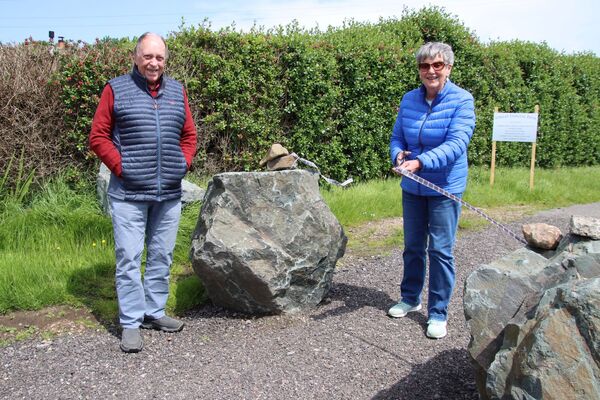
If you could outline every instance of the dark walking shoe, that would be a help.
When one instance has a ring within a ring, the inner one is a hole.
[[[122,331],[122,335],[120,345],[121,350],[126,353],[136,353],[141,351],[143,347],[143,341],[140,332],[139,328],[135,328],[131,329],[125,327]]]
[[[153,329],[160,330],[166,332],[178,332],[182,330],[184,326],[184,323],[180,321],[165,315],[163,317],[156,319],[152,319],[148,317],[145,317],[141,327],[147,329]]]

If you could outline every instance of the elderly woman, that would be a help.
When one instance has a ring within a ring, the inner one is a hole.
[[[405,94],[402,99],[390,142],[390,153],[393,164],[416,174],[457,196],[461,196],[467,184],[467,148],[475,127],[474,100],[472,95],[449,80],[454,61],[454,53],[449,45],[437,42],[425,43],[418,51],[416,57],[421,86]],[[391,317],[401,317],[421,309],[421,296],[426,275],[427,255],[429,259],[428,319],[427,337],[439,339],[447,335],[448,307],[455,281],[455,271],[453,249],[461,205],[412,180],[405,178],[401,181],[405,248],[403,254],[404,268],[401,286],[401,300],[387,312]]]

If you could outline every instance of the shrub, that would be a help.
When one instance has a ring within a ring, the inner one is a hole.
[[[349,21],[339,28],[330,28],[325,31],[300,29],[296,24],[265,30],[256,28],[245,34],[229,27],[215,32],[206,25],[181,29],[167,38],[171,53],[166,72],[185,83],[199,136],[198,152],[195,163],[200,175],[229,170],[254,170],[272,142],[279,142],[301,156],[317,163],[325,174],[341,180],[349,176],[365,180],[385,176],[389,172],[388,141],[402,94],[420,84],[413,54],[427,40],[443,41],[451,44],[457,57],[450,79],[475,95],[477,124],[469,151],[469,161],[476,165],[489,165],[494,106],[502,112],[533,112],[536,103],[540,106],[537,165],[541,167],[596,165],[600,163],[600,60],[592,54],[584,53],[569,55],[550,49],[547,45],[517,41],[482,44],[457,18],[434,6],[417,11],[405,10],[401,19],[383,19],[374,24]],[[134,43],[128,40],[105,39],[92,44],[72,43],[63,52],[52,51],[47,43],[10,46],[0,45],[0,69],[2,82],[8,89],[1,92],[0,131],[5,139],[0,148],[0,173],[10,156],[24,150],[25,170],[35,169],[38,176],[48,175],[67,165],[87,168],[95,164],[87,151],[87,137],[101,90],[109,79],[126,72],[132,67],[129,55]],[[499,142],[496,165],[525,166],[529,164],[530,144]]]
[[[56,88],[50,84],[52,78],[60,68],[58,55],[45,43],[33,42],[28,45],[18,45],[14,46],[0,45],[0,81],[2,85],[0,92],[0,134],[3,138],[0,142],[0,176],[9,170],[8,165],[13,156],[22,155],[22,169],[27,172],[35,169],[37,175],[48,175],[56,171],[57,165],[67,163],[70,155],[61,149],[61,132],[64,125],[61,119],[62,107]],[[12,169],[7,177],[7,185],[15,184],[16,169]]]
[[[99,40],[93,45],[84,44],[80,46],[72,43],[67,45],[66,51],[60,52],[60,70],[52,83],[60,88],[60,98],[64,112],[62,119],[66,130],[62,133],[64,150],[80,162],[88,160],[92,155],[88,150],[88,138],[94,113],[99,100],[101,91],[111,78],[124,74],[131,70],[132,61],[131,56],[134,43],[127,41],[117,41],[109,39]]]

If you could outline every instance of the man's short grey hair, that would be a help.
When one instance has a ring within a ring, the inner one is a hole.
[[[165,59],[168,59],[169,53],[167,44],[165,40],[162,36],[152,32],[144,32],[138,39],[135,46],[134,51],[134,55],[137,55],[138,53],[141,42],[147,37],[150,36],[156,36],[160,38],[164,44],[165,48]]]
[[[428,58],[434,58],[438,55],[442,56],[444,62],[449,65],[453,65],[454,61],[454,54],[452,49],[450,45],[440,42],[428,42],[421,46],[416,55],[416,59],[417,63],[421,63]]]

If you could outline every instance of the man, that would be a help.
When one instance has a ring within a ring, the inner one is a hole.
[[[114,233],[116,260],[116,287],[119,306],[119,321],[123,329],[120,346],[123,352],[140,352],[144,346],[139,327],[170,332],[180,331],[185,326],[182,322],[164,315],[169,289],[169,271],[181,213],[181,181],[191,165],[195,153],[197,136],[186,93],[181,83],[163,74],[168,54],[166,43],[161,36],[147,32],[140,37],[135,47],[133,57],[134,65],[131,73],[110,80],[103,90],[94,118],[89,139],[91,149],[112,172],[108,190]],[[146,265],[142,283],[141,260],[145,242],[147,248]]]

